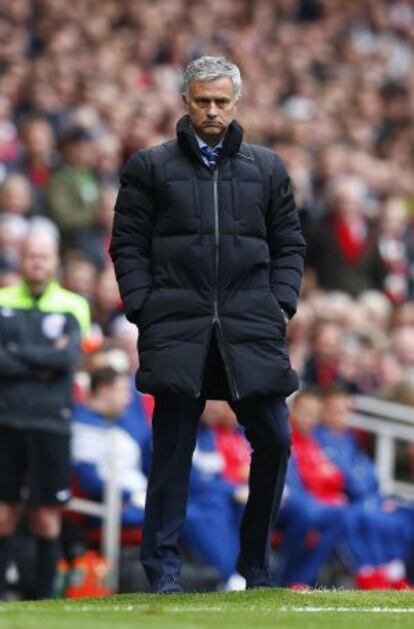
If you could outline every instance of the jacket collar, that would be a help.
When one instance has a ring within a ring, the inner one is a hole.
[[[177,137],[179,145],[188,153],[204,164],[196,138],[188,115],[183,115],[178,121],[176,127]],[[243,127],[234,119],[230,124],[225,135],[219,161],[224,158],[232,156],[239,151],[243,136]]]
[[[36,300],[31,291],[28,285],[25,281],[21,281],[18,287],[20,294],[23,300],[27,303],[35,304]],[[59,285],[56,279],[52,278],[47,285],[37,301],[39,305],[48,298],[56,289]]]

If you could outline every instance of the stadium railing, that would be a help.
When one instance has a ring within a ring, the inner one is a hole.
[[[111,450],[109,459],[107,463],[109,472],[107,481],[105,487],[103,502],[98,502],[78,497],[73,497],[68,504],[66,508],[74,512],[97,517],[101,519],[101,553],[108,560],[110,568],[109,579],[109,586],[117,592],[119,584],[119,567],[121,524],[122,498],[121,493],[118,487],[115,460],[115,453]]]
[[[414,409],[409,406],[372,397],[357,395],[353,399],[354,403],[353,412],[349,419],[349,423],[352,427],[364,430],[375,435],[375,462],[377,467],[380,485],[383,492],[398,495],[405,498],[414,499],[414,483],[397,480],[396,475],[397,442],[403,442],[414,445]]]

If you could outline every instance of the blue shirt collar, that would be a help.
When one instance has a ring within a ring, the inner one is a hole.
[[[200,149],[205,146],[208,146],[204,140],[199,137],[195,132],[194,134],[195,136],[199,147]],[[208,147],[214,150],[218,148],[223,146],[224,137],[222,137],[218,144],[213,147]]]

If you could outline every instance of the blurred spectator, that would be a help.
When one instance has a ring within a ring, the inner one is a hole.
[[[354,176],[340,176],[333,179],[328,191],[329,209],[327,216],[313,225],[308,236],[308,264],[315,269],[320,286],[329,290],[340,289],[355,295],[370,287],[369,267],[371,250],[369,227],[367,219],[368,190],[363,180]]]
[[[88,229],[81,230],[73,242],[74,247],[82,251],[87,258],[96,266],[102,269],[106,266],[112,265],[108,252],[114,212],[114,207],[117,194],[118,188],[112,185],[107,184],[101,188],[100,195],[95,210],[94,221]]]
[[[105,134],[97,142],[97,154],[96,171],[101,182],[108,185],[116,185],[117,189],[119,171],[122,165],[122,143],[116,135]]]
[[[143,471],[142,449],[146,447],[148,442],[140,443],[129,434],[121,424],[121,420],[126,411],[131,399],[130,383],[127,375],[108,366],[92,371],[90,389],[91,393],[87,404],[75,406],[72,449],[73,470],[76,488],[85,496],[100,502],[103,498],[105,484],[110,475],[115,476],[117,484],[122,494],[123,505],[122,514],[122,524],[126,526],[133,525],[137,526],[142,523],[146,489],[146,477]]]
[[[295,462],[290,462],[288,472],[287,483],[284,492],[281,511],[276,526],[283,534],[279,560],[277,566],[276,581],[279,586],[288,586],[305,589],[316,584],[322,566],[326,561],[338,539],[343,534],[344,526],[341,504],[323,504],[312,496],[311,492],[307,492]],[[320,400],[311,390],[300,392],[294,399],[291,406],[291,419],[294,429],[306,432],[313,429],[319,420],[320,410]],[[325,470],[335,483],[335,469]],[[341,481],[339,478],[339,489]]]
[[[185,544],[195,557],[218,570],[221,584],[224,589],[244,589],[244,581],[236,572],[236,562],[239,551],[238,532],[243,511],[248,495],[247,478],[229,461],[227,448],[223,448],[222,430],[230,431],[235,435],[240,434],[233,412],[225,402],[217,401],[208,401],[202,416],[198,434],[190,481],[190,492],[187,516],[182,535]]]
[[[380,291],[370,290],[363,292],[359,297],[357,302],[363,306],[367,318],[371,326],[380,331],[385,331],[389,328],[392,311],[391,301]]]
[[[26,175],[29,179],[34,187],[41,189],[47,184],[53,168],[55,167],[57,158],[55,146],[55,140],[53,130],[50,124],[43,116],[33,115],[25,118],[22,123],[20,129],[20,136],[22,147],[21,155],[15,166],[15,168]]]
[[[311,349],[311,354],[304,368],[303,381],[306,385],[328,386],[337,381],[342,380],[339,372],[340,366],[338,362],[338,357],[341,353],[342,332],[340,327],[335,323],[321,321],[314,330]]]
[[[403,368],[413,370],[414,368],[414,328],[410,326],[401,326],[394,331],[392,339],[394,351],[396,356]]]
[[[18,174],[11,174],[6,177],[0,189],[0,212],[9,214],[18,215],[26,218],[30,213],[32,206],[31,190],[29,181],[25,176]]]
[[[93,171],[95,163],[95,154],[92,147],[93,138],[87,130],[80,127],[73,127],[66,131],[61,140],[61,146],[63,161],[62,165],[54,172],[50,179],[46,190],[49,216],[53,219],[61,231],[64,245],[72,244],[75,238],[83,229],[88,227],[92,224],[99,191],[98,182]]]
[[[351,467],[349,459],[345,462],[344,443],[333,454],[319,445],[317,429],[322,417],[316,394],[305,390],[298,393],[293,402],[292,411],[292,452],[287,483],[287,511],[290,516],[285,523],[282,516],[281,524],[286,527],[285,560],[282,564],[284,570],[279,577],[282,584],[294,583],[296,575],[309,575],[301,583],[314,584],[317,576],[317,570],[334,542],[353,573],[357,587],[364,589],[406,588],[408,584],[400,573],[394,584],[390,575],[397,563],[401,569],[402,558],[406,559],[412,536],[412,513],[409,509],[399,520],[382,517],[379,510],[370,508],[362,502],[353,499],[348,483],[350,474],[354,476],[355,488],[361,496],[362,489],[358,482],[359,467]],[[348,410],[348,395],[342,393],[338,396],[327,394],[325,400],[330,402],[324,406],[324,417],[338,423],[338,417]],[[320,532],[319,544],[313,554],[306,545],[306,536],[313,527]],[[367,493],[375,496],[377,483],[371,467],[367,472],[365,486]],[[306,508],[298,513],[289,511],[293,498]],[[294,539],[289,534],[289,527],[301,532],[300,543],[295,545]],[[340,408],[333,408],[336,403],[340,403]],[[331,509],[335,509],[333,518]]]
[[[87,255],[81,251],[71,249],[67,252],[64,258],[64,267],[63,284],[67,289],[78,293],[92,301],[96,285],[98,274],[98,270]]]
[[[19,263],[21,251],[29,230],[29,224],[23,217],[11,214],[0,214],[0,252],[3,256],[7,256],[17,264]]]
[[[0,288],[11,286],[18,283],[19,277],[19,267],[14,259],[6,255],[0,255]]]
[[[12,119],[12,104],[8,98],[2,95],[0,98],[0,165],[0,184],[5,176],[8,169],[15,159],[16,159],[18,147],[18,136],[16,127]]]
[[[55,140],[53,128],[45,117],[34,114],[25,117],[22,122],[20,128],[20,137],[21,145],[18,157],[14,164],[14,170],[22,173],[27,177],[31,184],[33,205],[36,212],[43,213],[45,210],[45,201],[44,190],[50,178],[54,168],[58,165],[58,156],[55,145]]]
[[[344,489],[350,502],[362,505],[366,511],[373,514],[377,525],[373,532],[377,539],[378,552],[382,562],[379,568],[392,589],[409,589],[409,584],[406,578],[406,564],[414,542],[414,507],[392,498],[381,495],[377,473],[374,464],[366,454],[362,452],[352,431],[347,426],[347,416],[351,409],[351,398],[347,393],[338,389],[325,391],[321,415],[322,423],[316,428],[315,435],[328,457],[341,470],[345,480]]]
[[[11,538],[15,530],[24,494],[29,507],[30,528],[36,539],[36,590],[31,595],[36,598],[51,598],[59,550],[59,537],[61,522],[61,508],[70,498],[69,478],[70,454],[69,440],[72,398],[73,373],[79,358],[81,337],[87,330],[89,323],[89,311],[87,303],[83,298],[62,289],[54,278],[58,267],[58,242],[55,234],[46,231],[42,234],[34,232],[26,240],[22,253],[22,282],[0,290],[0,391],[1,395],[0,418],[0,596],[4,595],[6,570],[9,558]]]
[[[138,332],[137,327],[129,322],[123,314],[114,320],[111,327],[111,336],[119,346],[127,353],[129,361],[131,373],[134,374],[138,366],[138,361],[139,357],[137,351]]]
[[[100,326],[105,335],[109,334],[111,324],[116,316],[120,313],[121,307],[121,302],[113,268],[111,266],[100,272],[97,279],[93,299],[92,308],[94,321]]]
[[[409,219],[406,206],[403,199],[390,197],[384,204],[379,217],[378,231],[372,279],[372,285],[376,288],[383,291],[390,301],[397,304],[404,302],[410,294],[410,263],[413,259],[414,251],[414,242],[408,230]]]

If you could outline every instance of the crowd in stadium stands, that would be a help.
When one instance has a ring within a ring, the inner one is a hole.
[[[149,427],[152,399],[133,390],[132,374],[136,367],[136,328],[125,320],[108,251],[120,166],[134,151],[172,138],[179,115],[181,70],[189,60],[202,54],[226,55],[240,66],[244,82],[238,116],[249,141],[267,145],[280,153],[290,172],[308,246],[305,279],[299,308],[287,331],[293,364],[306,390],[292,404],[293,454],[280,522],[276,524],[279,552],[277,581],[284,585],[315,585],[320,568],[334,548],[344,557],[358,587],[405,586],[405,567],[413,541],[407,531],[414,529],[411,510],[380,495],[373,465],[342,424],[348,402],[345,390],[414,404],[414,6],[409,0],[152,0],[13,0],[0,6],[0,287],[18,282],[21,245],[32,230],[58,230],[62,242],[61,284],[90,300],[93,324],[86,339],[75,391],[74,472],[79,492],[100,497],[107,473],[103,454],[115,444],[119,448],[125,525],[140,523],[149,457]],[[246,496],[247,447],[227,405],[212,401],[203,417],[194,462],[189,511],[183,540],[193,557],[218,569],[220,583],[232,588],[239,516]],[[322,473],[310,477],[305,463],[310,457]]]

